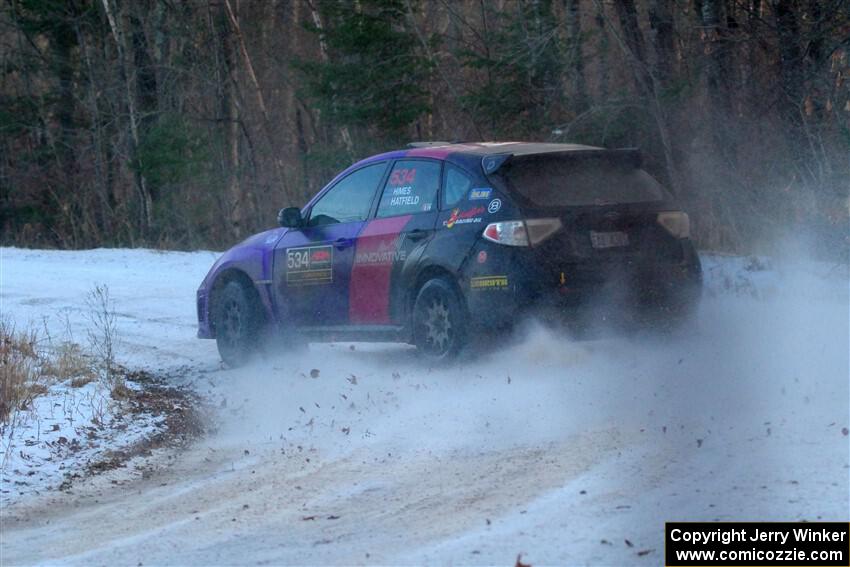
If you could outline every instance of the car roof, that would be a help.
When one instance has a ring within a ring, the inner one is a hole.
[[[407,151],[408,155],[430,154],[436,151],[447,154],[458,153],[480,156],[499,154],[511,154],[517,156],[546,153],[603,149],[597,147],[577,144],[559,143],[524,142],[466,142],[462,143],[448,143],[424,147],[417,147]]]
[[[328,183],[325,187],[332,185],[352,171],[369,164],[377,162],[408,157],[430,158],[449,161],[469,167],[473,167],[474,162],[480,162],[481,157],[493,155],[531,156],[539,154],[588,151],[605,151],[604,148],[579,144],[532,142],[492,142],[436,142],[420,143],[409,149],[392,151],[374,155],[358,161],[343,170]]]
[[[482,142],[444,143],[436,142],[416,146],[406,150],[398,150],[374,155],[360,161],[356,165],[387,159],[396,159],[404,157],[429,157],[443,159],[450,155],[457,154],[472,156],[482,156],[498,154],[511,154],[515,156],[520,156],[547,153],[594,150],[603,150],[599,147],[578,144],[556,143],[524,142]]]

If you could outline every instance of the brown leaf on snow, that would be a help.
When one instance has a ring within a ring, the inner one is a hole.
[[[315,515],[312,515],[308,516],[302,516],[301,519],[303,521],[311,521],[316,520],[316,516]]]
[[[848,436],[849,433],[850,435],[850,429],[849,431],[847,427],[843,427],[841,431],[842,435],[844,436]]]
[[[521,553],[517,555],[517,558],[514,567],[532,567],[531,564],[526,564],[521,561],[522,553]]]
[[[320,373],[321,372],[317,369],[315,368],[310,370],[310,377],[313,378],[318,378]]]
[[[352,374],[349,378],[346,378],[347,381],[353,385],[357,385],[357,378],[356,376]]]
[[[634,547],[634,545],[630,540],[626,539],[624,541],[627,546],[631,548],[632,547]]]
[[[649,554],[653,552],[655,550],[653,549],[643,549],[645,550],[641,550],[636,553],[639,556],[644,556]]]

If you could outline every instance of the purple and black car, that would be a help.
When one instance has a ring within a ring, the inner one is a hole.
[[[284,208],[278,216],[281,227],[257,234],[226,252],[214,265],[196,293],[200,338],[216,338],[220,354],[228,365],[241,365],[259,346],[264,335],[281,337],[276,343],[281,349],[306,341],[348,340],[405,342],[417,346],[425,355],[439,360],[454,356],[474,337],[508,327],[530,312],[578,323],[602,317],[671,325],[687,320],[701,293],[701,267],[689,234],[689,220],[652,176],[643,169],[637,150],[611,150],[571,144],[523,143],[431,143],[369,157],[341,172],[303,208]]]

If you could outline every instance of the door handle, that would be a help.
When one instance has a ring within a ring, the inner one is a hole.
[[[413,241],[421,240],[429,235],[430,231],[421,229],[415,229],[407,233],[407,238]]]
[[[354,239],[343,238],[339,238],[332,243],[338,249],[343,249],[352,246],[354,243]]]

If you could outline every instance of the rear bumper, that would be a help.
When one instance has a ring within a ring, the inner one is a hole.
[[[585,322],[589,319],[662,319],[683,314],[695,308],[702,294],[702,271],[698,256],[690,241],[681,241],[682,251],[679,261],[596,263],[564,263],[554,270],[551,262],[536,261],[527,249],[512,249],[483,241],[471,258],[462,282],[470,315],[474,323],[499,326],[510,325],[526,315],[565,321]],[[488,258],[483,263],[477,260],[482,249]]]

